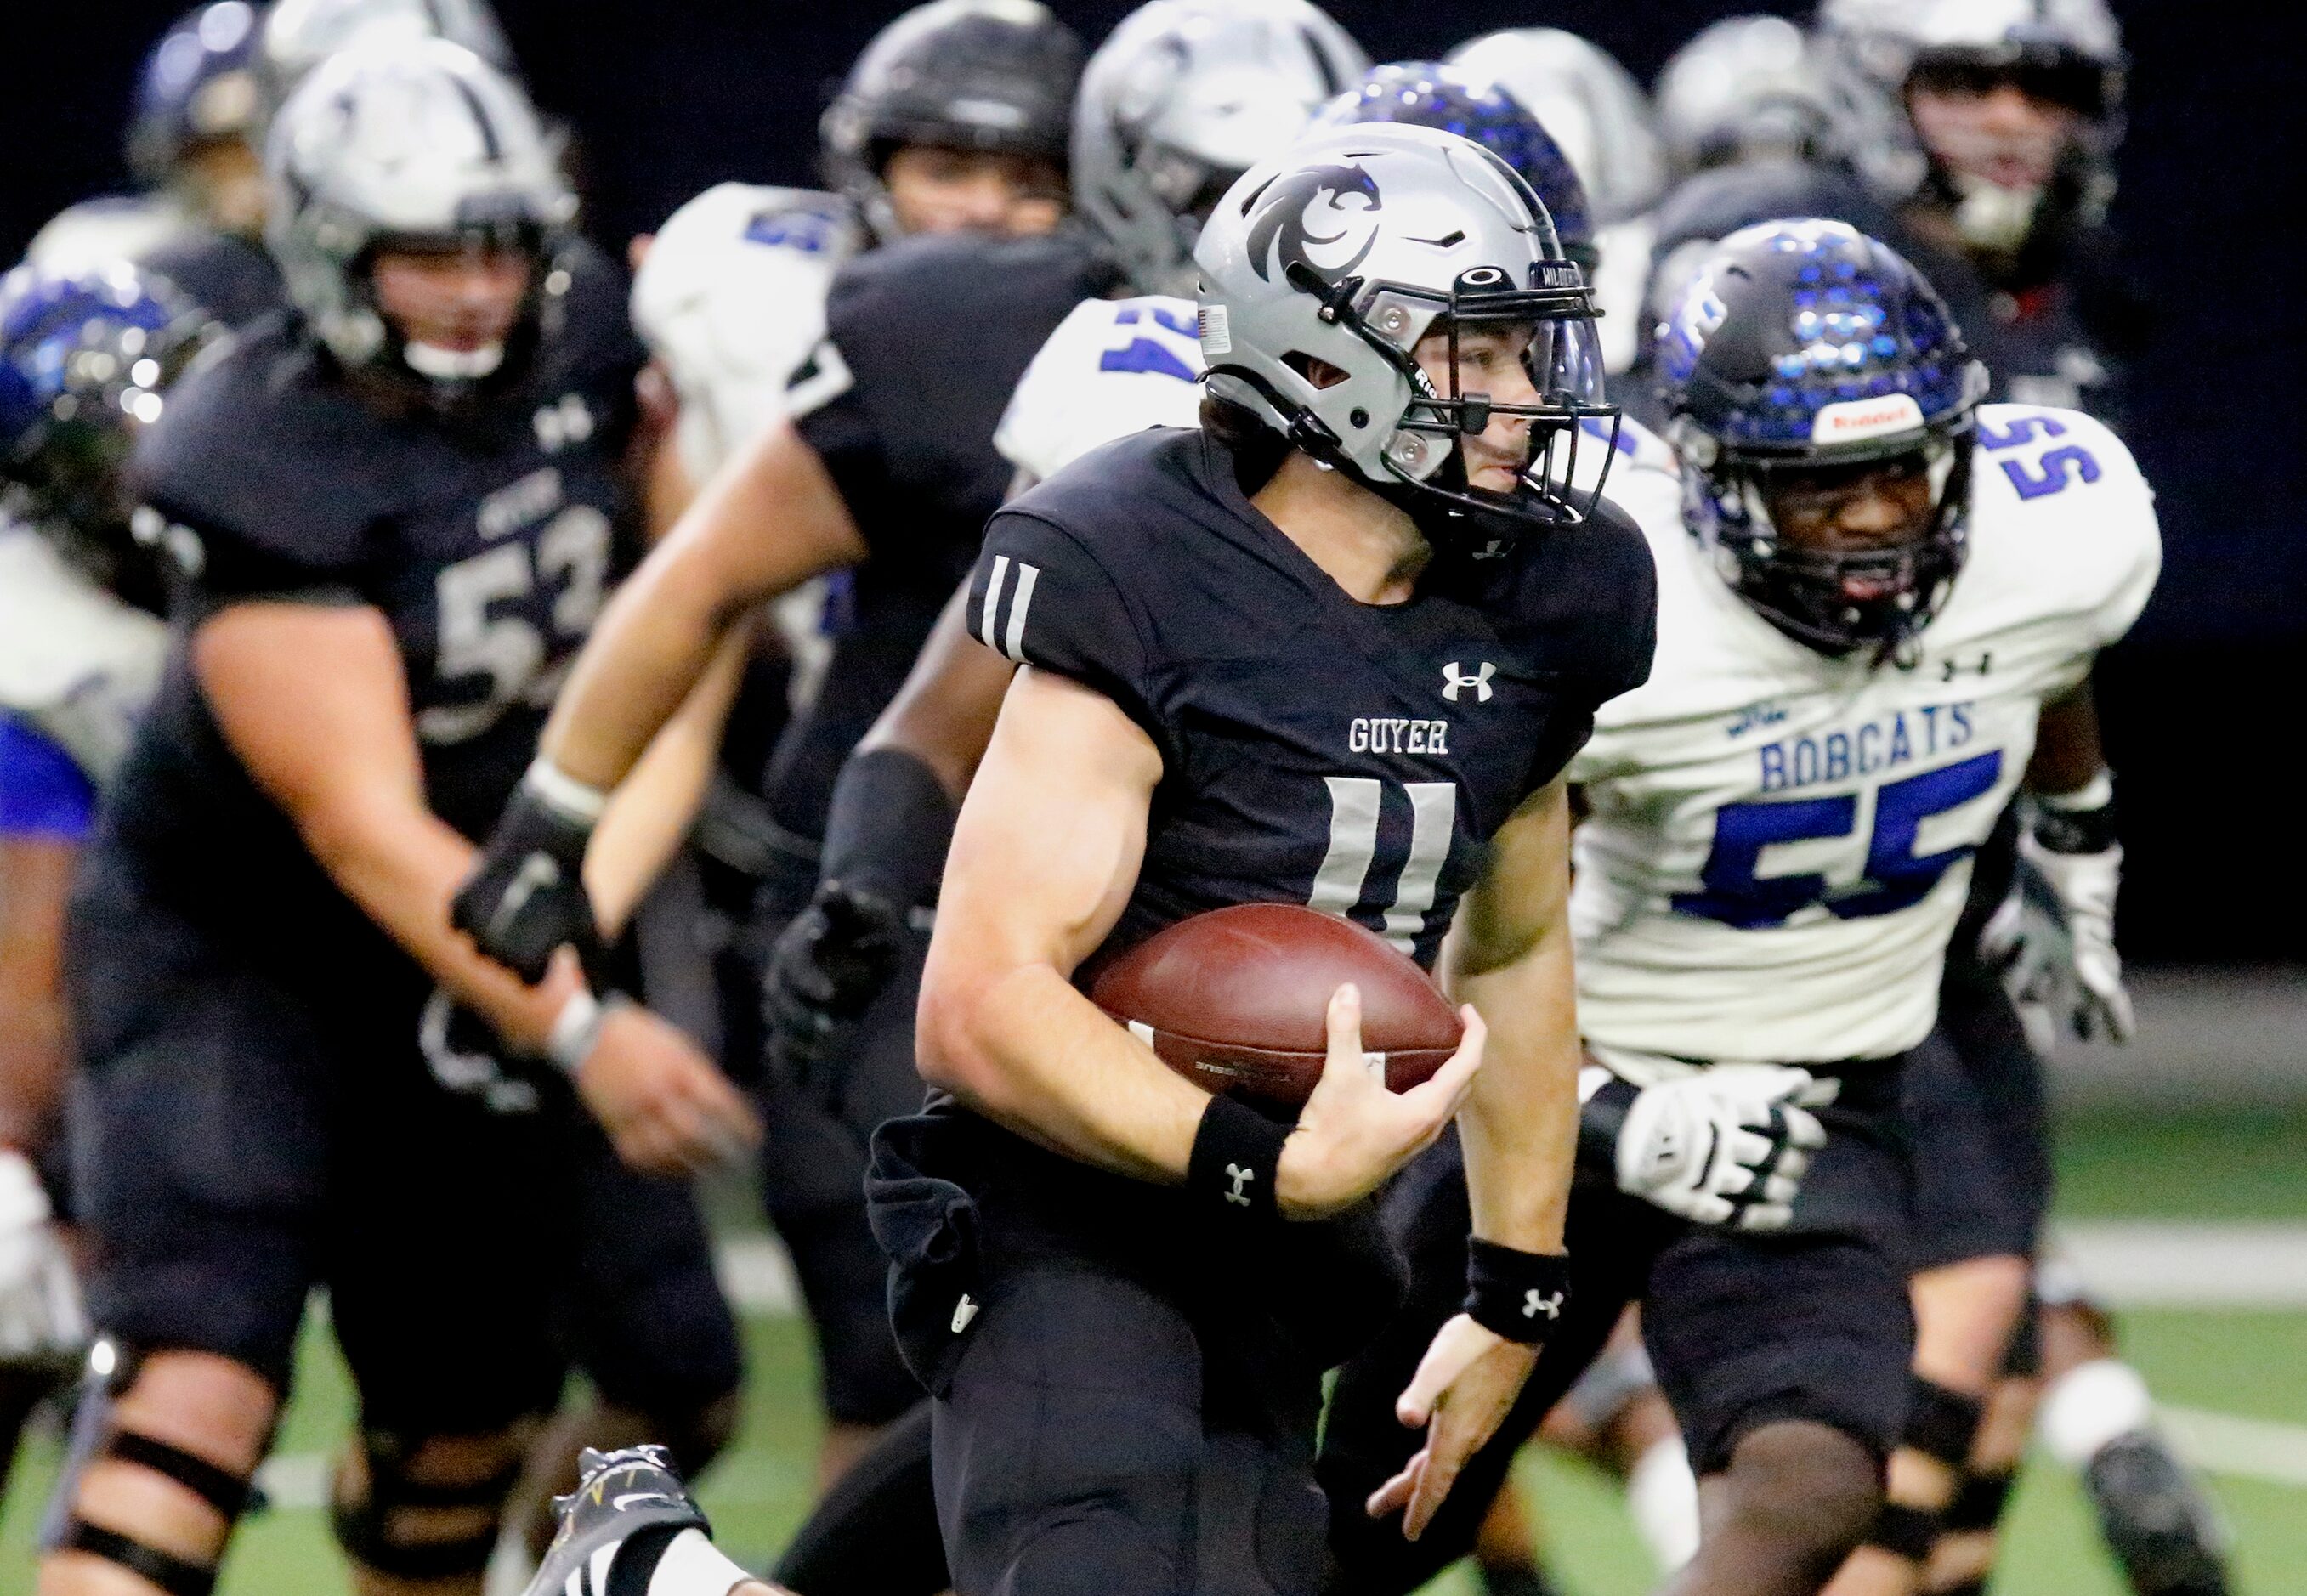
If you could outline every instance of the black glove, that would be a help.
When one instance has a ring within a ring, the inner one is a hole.
[[[471,936],[485,953],[507,966],[532,985],[542,979],[557,948],[573,946],[589,973],[600,969],[601,937],[580,872],[594,821],[540,790],[534,770],[515,790],[486,844],[476,869],[451,901],[451,925]]]
[[[764,978],[763,1006],[767,1053],[772,1071],[786,1079],[810,1082],[841,1059],[862,1014],[895,977],[905,948],[905,910],[870,886],[828,881],[820,884],[809,904],[782,932],[772,949]]]

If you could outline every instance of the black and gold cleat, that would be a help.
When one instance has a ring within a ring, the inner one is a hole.
[[[672,1469],[670,1455],[663,1447],[640,1446],[603,1454],[588,1448],[579,1455],[580,1486],[575,1494],[553,1499],[558,1532],[525,1596],[644,1596],[656,1565],[672,1541],[686,1529],[709,1532],[708,1523]]]

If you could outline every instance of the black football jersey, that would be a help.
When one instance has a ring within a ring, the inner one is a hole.
[[[1111,698],[1152,738],[1163,761],[1139,878],[1120,921],[1083,974],[1172,922],[1220,906],[1290,900],[1351,917],[1430,968],[1459,898],[1481,870],[1487,841],[1528,795],[1554,779],[1591,733],[1596,707],[1646,679],[1655,636],[1655,573],[1641,532],[1607,500],[1582,525],[1522,533],[1494,558],[1437,560],[1406,603],[1359,604],[1248,502],[1226,448],[1199,431],[1151,430],[1098,449],[1024,495],[992,519],[969,595],[972,632],[1013,660],[1074,678]]]
[[[1712,243],[1748,225],[1783,217],[1816,217],[1842,221],[1891,245],[1934,284],[1993,380],[1989,398],[2080,409],[2119,428],[2122,422],[2119,371],[2140,341],[2139,313],[2114,277],[2113,243],[2100,230],[2045,241],[2033,286],[2011,291],[1988,283],[1968,258],[1919,234],[1843,167],[1772,160],[1701,173],[1671,192],[1658,209],[1652,271],[1695,266],[1691,246]]]
[[[147,253],[142,264],[165,277],[183,296],[229,329],[242,329],[284,305],[284,282],[272,255],[260,242],[203,228],[171,237]]]
[[[818,838],[838,766],[898,690],[942,608],[973,567],[988,517],[1000,504],[1015,472],[992,446],[993,432],[1026,365],[1068,312],[1118,285],[1119,272],[1087,233],[1070,227],[1046,236],[1005,241],[972,235],[919,237],[860,256],[845,266],[829,291],[826,339],[792,380],[791,396],[800,433],[823,461],[870,550],[869,559],[839,577],[828,615],[834,635],[833,654],[816,700],[779,741],[765,779],[765,793],[776,823],[800,837]]]
[[[401,657],[432,810],[470,838],[485,836],[529,760],[555,689],[637,545],[623,458],[635,424],[633,382],[642,354],[626,323],[622,274],[589,251],[561,262],[571,272],[536,367],[516,387],[465,417],[382,405],[361,395],[287,317],[261,320],[219,357],[189,373],[131,462],[132,479],[184,574],[178,607],[187,623],[239,600],[269,599],[373,606],[389,619]],[[99,850],[139,885],[253,955],[316,975],[343,966],[345,937],[381,937],[324,877],[280,811],[259,792],[225,741],[180,646],[123,771]]]

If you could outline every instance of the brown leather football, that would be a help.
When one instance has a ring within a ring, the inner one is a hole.
[[[1351,981],[1361,994],[1363,1048],[1391,1089],[1400,1091],[1428,1080],[1456,1050],[1463,1027],[1432,978],[1378,935],[1342,917],[1292,904],[1251,904],[1209,911],[1171,926],[1101,971],[1091,987],[1092,1001],[1145,1040],[1171,1067],[1213,1093],[1232,1091],[1294,1107],[1306,1102],[1320,1075],[1325,1055],[1325,1011],[1335,988]]]

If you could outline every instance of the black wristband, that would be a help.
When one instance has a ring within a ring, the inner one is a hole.
[[[1291,1127],[1274,1122],[1239,1098],[1221,1095],[1214,1097],[1200,1120],[1188,1164],[1187,1187],[1208,1208],[1234,1221],[1257,1223],[1279,1217],[1274,1189],[1277,1167]]]
[[[1472,1237],[1469,1239],[1468,1292],[1462,1309],[1473,1320],[1508,1340],[1526,1344],[1542,1343],[1557,1328],[1570,1295],[1571,1263],[1565,1255],[1527,1252]]]
[[[2118,819],[2113,798],[2095,807],[2069,809],[2038,798],[2030,806],[2029,821],[2032,836],[2048,852],[2071,855],[2101,853],[2114,846],[2119,840]]]
[[[851,756],[841,768],[830,801],[819,863],[820,879],[863,884],[903,910],[934,900],[956,816],[956,805],[928,765],[914,755],[896,747],[879,747]]]

